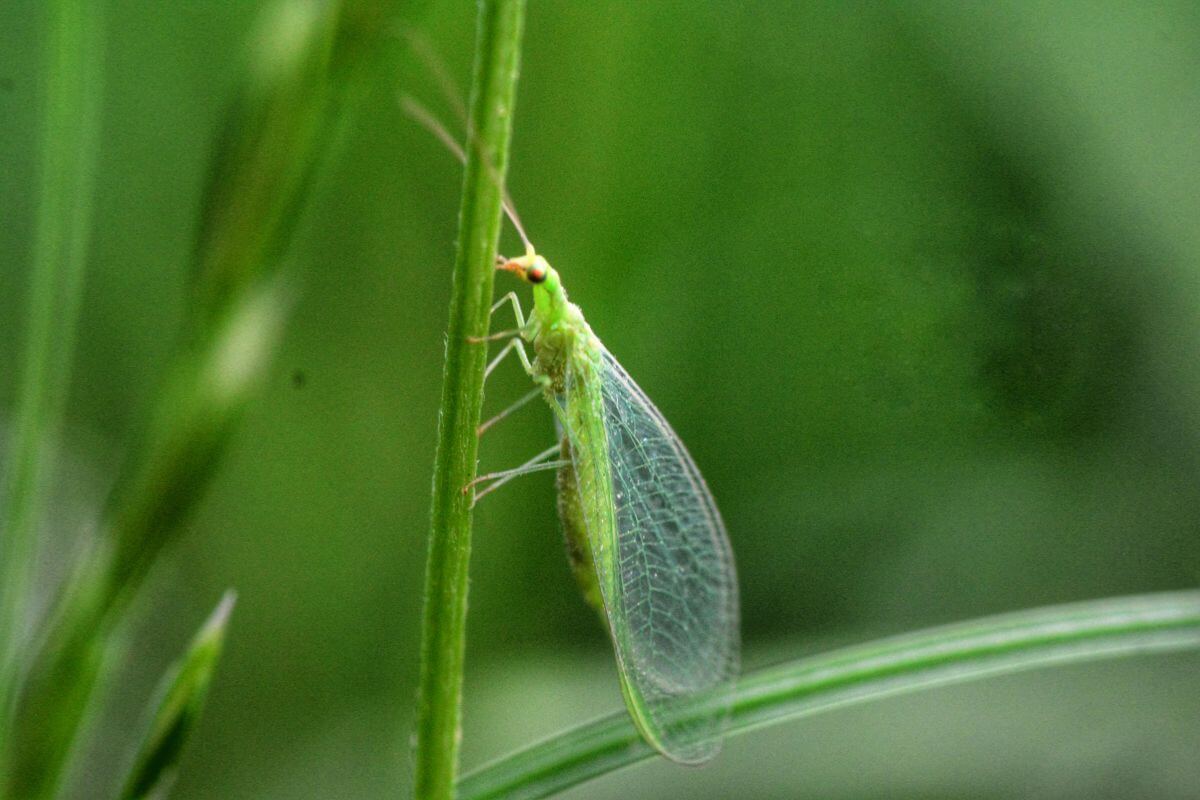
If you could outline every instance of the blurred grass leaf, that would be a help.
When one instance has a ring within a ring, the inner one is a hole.
[[[276,5],[253,42],[251,63],[243,90],[223,129],[207,191],[195,254],[191,323],[155,402],[134,457],[126,463],[106,506],[98,542],[64,589],[24,689],[11,738],[6,742],[13,768],[8,784],[11,796],[41,798],[53,795],[80,729],[87,726],[89,704],[102,671],[110,641],[126,616],[125,611],[161,551],[174,539],[205,487],[245,408],[265,374],[286,318],[286,276],[281,274],[282,258],[304,203],[312,174],[330,130],[331,61],[344,5],[313,0],[287,0]]]
[[[202,205],[193,274],[197,294],[192,308],[209,321],[222,312],[267,270],[277,268],[307,195],[305,190],[316,165],[315,148],[326,123],[326,111],[332,89],[328,76],[338,17],[338,7],[306,0],[277,4],[268,14],[252,45],[253,59],[240,93],[230,109],[220,134]]]
[[[174,779],[183,747],[202,710],[213,673],[219,660],[229,619],[236,601],[236,594],[229,590],[193,639],[186,653],[163,677],[151,706],[150,720],[125,784],[119,796],[123,800],[142,800],[155,797],[165,797]]]
[[[5,462],[0,496],[4,501],[0,538],[0,742],[8,738],[26,637],[31,575],[36,556],[44,484],[53,467],[53,456],[67,392],[91,224],[100,114],[100,16],[95,4],[85,0],[58,0],[45,4],[40,170],[25,343],[13,437]],[[6,773],[4,753],[0,747],[0,777]]]

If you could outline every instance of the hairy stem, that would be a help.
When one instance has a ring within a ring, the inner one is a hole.
[[[480,3],[469,130],[474,141],[468,146],[450,310],[436,461],[425,593],[416,737],[415,796],[423,800],[452,798],[457,767],[471,525],[471,496],[463,491],[476,475],[477,438],[487,351],[485,344],[469,341],[487,334],[506,167],[524,11],[524,0],[485,0]]]

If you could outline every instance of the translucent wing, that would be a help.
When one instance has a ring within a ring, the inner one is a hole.
[[[663,417],[612,356],[601,349],[599,356],[572,363],[567,376],[567,410],[571,425],[572,456],[586,531],[618,660],[624,694],[633,719],[647,740],[671,759],[687,763],[703,762],[719,750],[728,715],[728,703],[699,702],[704,696],[731,688],[739,667],[738,595],[733,559],[725,528],[710,494],[691,457]]]

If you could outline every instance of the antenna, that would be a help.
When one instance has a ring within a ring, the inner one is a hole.
[[[468,142],[477,142],[471,127],[462,93],[446,66],[428,40],[415,31],[407,27],[400,27],[397,32],[409,45],[433,76],[442,95],[466,129]],[[410,95],[402,92],[399,99],[402,110],[415,121],[431,133],[465,165],[467,159],[465,150],[441,122],[426,108]],[[535,250],[524,228],[507,187],[502,183],[497,169],[481,148],[476,148],[494,183],[501,189],[503,210],[516,230],[530,256]]]
[[[466,164],[466,154],[463,148],[434,116],[409,95],[402,94],[399,99],[402,110],[433,135],[454,155],[462,162]],[[502,185],[497,170],[485,157],[484,164],[497,186],[501,189],[503,210],[516,230],[526,248],[528,254],[533,254],[535,250],[516,211],[507,188]]]
[[[446,65],[428,39],[413,28],[401,25],[397,29],[398,35],[406,41],[412,51],[423,63],[434,78],[440,92],[453,110],[459,122],[465,126],[468,125],[468,115],[463,93]]]

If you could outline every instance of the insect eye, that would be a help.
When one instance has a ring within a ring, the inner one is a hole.
[[[541,284],[546,278],[546,273],[545,269],[539,266],[531,266],[526,273],[526,277],[529,282],[535,284]]]

